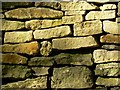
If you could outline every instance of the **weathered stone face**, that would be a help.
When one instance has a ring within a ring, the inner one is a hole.
[[[119,17],[120,15],[120,1],[118,4],[118,13],[117,13]]]
[[[119,61],[120,59],[119,55],[120,57],[120,51],[115,50],[111,51],[106,50],[102,49],[97,49],[99,50],[95,50],[93,53],[94,62],[97,63],[109,62],[114,61]]]
[[[103,45],[102,47],[103,49],[114,50],[120,50],[120,46],[116,45]]]
[[[86,67],[78,66],[80,67],[75,66],[77,67],[66,67],[58,68],[54,68],[53,72],[52,83],[52,88],[89,88],[93,86],[92,75],[90,70]]]
[[[21,8],[12,10],[5,12],[6,18],[10,18],[21,19],[25,19],[40,18],[61,18],[63,16],[63,12],[61,11],[51,9],[45,8],[36,8],[32,7],[34,8]]]
[[[91,35],[98,34],[102,33],[102,22],[98,20],[93,20],[95,21],[87,21],[79,23],[75,23],[74,26],[74,36],[82,36]]]
[[[24,89],[27,88],[31,89],[29,88],[36,89],[43,89],[47,88],[47,84],[46,86],[47,82],[47,77],[43,76],[45,77],[40,77],[33,79],[27,79],[23,81],[13,82],[15,83],[9,83],[5,85],[2,85],[1,88],[4,89],[8,89],[13,88],[11,89],[16,88],[17,90],[17,88],[21,89],[19,88],[23,89],[24,87]]]
[[[21,31],[17,31],[19,32],[5,32],[4,41],[4,43],[20,43],[25,42],[32,41],[33,38],[32,31],[25,31],[27,32]]]
[[[75,37],[71,38],[71,37],[66,38],[54,39],[52,41],[52,48],[55,49],[63,50],[72,49],[76,49],[86,47],[94,47],[98,46],[97,42],[96,41],[92,36],[87,36],[89,37]]]
[[[68,15],[83,15],[87,12],[86,11],[76,10],[69,10],[65,11],[65,13],[66,17]]]
[[[86,1],[90,2],[103,3],[114,2],[118,2],[118,0],[88,0]]]
[[[115,10],[110,10],[106,11],[91,11],[86,15],[85,19],[88,20],[101,19],[112,19],[116,17],[115,14]]]
[[[109,10],[116,9],[117,8],[115,4],[105,4],[99,8],[102,10]]]
[[[5,18],[4,14],[1,14],[0,12],[0,19],[1,19]]]
[[[120,21],[120,17],[118,17],[117,19],[116,17],[116,22],[118,22],[119,23]]]
[[[17,54],[7,53],[9,54],[2,54],[2,60],[1,61],[4,65],[4,63],[9,64],[27,64],[27,60],[29,60],[27,58]]]
[[[34,38],[37,39],[48,39],[57,37],[61,37],[66,36],[71,34],[71,31],[69,26],[59,26],[61,27],[57,27],[48,29],[39,30],[35,30],[33,34],[34,34]]]

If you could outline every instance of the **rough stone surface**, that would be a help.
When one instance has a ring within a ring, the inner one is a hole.
[[[24,79],[30,76],[32,75],[30,74],[32,74],[30,69],[26,66],[22,66],[12,65],[13,66],[9,65],[2,65],[2,78],[9,78],[20,79]]]
[[[103,45],[102,47],[103,49],[114,50],[120,50],[120,46],[116,45]]]
[[[116,9],[118,7],[114,4],[105,4],[102,6],[100,6],[100,9],[103,10],[107,10]]]
[[[52,84],[52,88],[91,88],[93,85],[92,76],[91,72],[88,68],[83,66],[78,66],[80,67],[66,67],[58,68],[54,68],[53,73],[52,82],[53,80]]]
[[[83,15],[87,12],[86,11],[74,10],[67,10],[69,11],[65,11],[65,15]]]
[[[29,60],[27,58],[17,54],[9,53],[5,53],[7,54],[2,54],[2,63],[5,64],[3,63],[10,64],[27,64],[27,60]]]
[[[120,1],[118,4],[118,13],[117,13],[119,17],[120,15]]]
[[[1,88],[4,89],[8,89],[13,88],[11,89],[15,88],[24,89],[22,88],[26,89],[24,88],[33,89],[43,89],[47,88],[47,84],[46,86],[47,82],[47,77],[43,76],[45,77],[40,77],[32,79],[27,79],[23,81],[13,82],[15,83],[9,83],[5,85],[2,85]]]
[[[6,18],[10,18],[21,19],[25,19],[40,18],[61,18],[63,16],[63,12],[61,11],[51,9],[47,8],[37,8],[31,7],[33,8],[21,8],[12,10],[5,12]]]
[[[48,28],[57,26],[62,25],[62,20],[60,19],[57,19],[53,20],[33,20],[27,21],[25,22],[25,26],[28,30],[29,29],[35,30],[43,28]]]
[[[86,15],[85,19],[88,20],[101,19],[112,19],[116,17],[115,14],[115,10],[110,10],[106,11],[91,11]]]
[[[92,10],[97,9],[97,6],[96,6],[92,4],[90,4],[85,1],[81,1],[77,2],[61,2],[61,9],[65,11],[68,10]]]
[[[1,46],[2,48],[2,52],[12,52],[25,54],[32,55],[36,55],[38,53],[39,49],[38,43],[35,41],[34,42],[26,43],[16,44],[12,45],[8,44],[5,44]]]
[[[115,21],[120,23],[120,17],[117,17],[116,19],[117,20]]]
[[[120,35],[116,35],[109,34],[105,35],[104,35],[100,37],[100,42],[103,43],[109,43],[120,44],[120,38],[119,40],[120,36]]]
[[[120,90],[120,87],[113,87],[109,90]]]
[[[86,1],[90,2],[103,3],[114,2],[118,2],[120,0],[88,0]]]
[[[74,24],[76,22],[82,22],[83,20],[83,16],[81,15],[78,15],[74,16],[66,16],[62,17],[62,24]]]
[[[96,82],[97,86],[98,85],[111,86],[120,86],[120,78],[106,78],[98,77],[97,81]]]
[[[96,67],[95,71],[95,75],[106,76],[120,76],[120,63],[109,63],[105,64],[98,64]]]
[[[21,31],[17,31],[19,32],[5,32],[4,41],[4,43],[21,43],[25,42],[32,41],[33,37],[32,33],[34,32],[30,31],[25,31],[27,32]]]
[[[107,21],[103,21],[103,30],[108,33],[115,34],[120,34],[120,24],[119,24],[116,22],[105,20]]]
[[[102,49],[97,49],[99,50],[95,50],[93,53],[94,62],[97,63],[109,62],[114,61],[120,61],[120,56],[119,58],[120,54],[120,51],[115,50],[111,51],[106,50]]]
[[[94,20],[96,21],[87,21],[79,23],[75,23],[74,26],[74,36],[82,36],[91,35],[98,34],[102,33],[102,22],[98,20]]]
[[[55,9],[60,9],[61,7],[60,3],[58,2],[35,2],[35,6],[38,7],[49,7]]]
[[[1,19],[5,18],[4,14],[1,14],[0,12],[0,19]]]
[[[34,34],[34,38],[37,39],[48,39],[57,37],[61,37],[66,36],[71,34],[71,31],[69,26],[59,26],[61,27],[57,27],[48,29],[39,30],[35,30],[33,34]]]
[[[42,42],[41,43],[40,54],[44,56],[49,56],[49,55],[52,51],[52,44],[48,41],[44,41]]]
[[[6,31],[17,30],[25,28],[24,27],[24,22],[17,21],[13,21],[7,20],[2,19],[0,23],[1,23],[2,27],[1,28],[2,31]]]
[[[48,75],[48,73],[49,67],[32,67],[32,69],[35,73],[34,74],[35,76]]]
[[[84,47],[94,47],[98,46],[98,44],[95,39],[96,38],[91,37],[93,36],[90,36],[86,37],[72,37],[74,38],[70,37],[57,39],[53,39],[52,41],[52,45],[53,49],[67,50],[68,49],[76,49]]]

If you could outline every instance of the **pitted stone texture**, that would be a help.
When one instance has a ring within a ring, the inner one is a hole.
[[[97,49],[99,50],[95,50],[93,53],[94,62],[97,63],[101,63],[115,61],[120,61],[120,56],[119,58],[120,54],[120,51],[115,50],[111,51],[106,50],[102,49]]]
[[[116,19],[117,20],[115,21],[120,23],[120,17],[117,17]]]
[[[61,9],[65,11],[68,10],[92,10],[97,9],[97,6],[96,6],[92,4],[90,4],[85,1],[81,1],[77,2],[61,2]]]
[[[44,42],[41,42],[40,54],[44,56],[49,56],[49,55],[52,51],[52,46],[51,42],[47,41],[42,41]]]
[[[9,78],[20,79],[24,79],[30,76],[31,76],[32,72],[31,74],[31,68],[30,70],[27,66],[23,66],[11,65],[13,66],[9,65],[2,65],[2,78]]]
[[[32,41],[33,38],[32,31],[18,31],[16,32],[5,32],[4,41],[4,43],[21,43],[25,42]]]
[[[35,6],[38,7],[49,7],[55,9],[60,9],[61,7],[60,3],[58,2],[35,2]]]
[[[53,20],[33,20],[27,21],[25,22],[25,26],[28,30],[29,29],[35,30],[43,28],[48,28],[57,26],[62,25],[62,20],[60,19],[57,19]]]
[[[104,11],[105,10],[117,9],[116,8],[118,7],[114,4],[105,4],[102,6],[100,6],[100,9]]]
[[[120,63],[109,63],[105,64],[98,64],[96,67],[95,71],[95,75],[106,76],[120,76]]]
[[[83,16],[81,15],[78,15],[74,16],[66,16],[62,17],[62,24],[74,24],[76,22],[82,22],[83,20]]]
[[[117,13],[119,17],[120,15],[120,1],[118,4],[118,13]]]
[[[98,85],[111,86],[120,86],[120,78],[106,78],[98,77],[96,83]]]
[[[88,20],[101,19],[112,19],[116,17],[115,14],[115,10],[109,10],[105,11],[91,11],[86,15],[85,19]]]
[[[48,39],[57,37],[61,37],[66,36],[71,34],[71,31],[69,26],[59,26],[61,27],[57,27],[48,29],[39,30],[35,30],[33,34],[34,34],[34,38],[37,39]]]
[[[86,11],[74,10],[67,10],[69,11],[65,11],[65,12],[66,17],[68,15],[85,15]]]
[[[4,20],[4,19],[0,21],[2,22],[0,22],[2,26],[1,29],[2,31],[6,31],[17,30],[22,29],[26,26],[24,26],[24,22],[16,21]]]
[[[100,37],[100,42],[103,43],[107,43],[120,44],[120,38],[119,40],[120,36],[120,35],[106,34],[108,35],[104,35]]]
[[[92,75],[91,71],[86,67],[82,66],[77,67],[77,66],[75,67],[66,67],[58,68],[54,68],[53,72],[52,83],[52,88],[91,88],[93,86]]]
[[[98,34],[102,33],[102,22],[99,20],[96,20],[92,21],[87,21],[79,23],[75,23],[74,26],[74,36],[84,36],[91,35]]]
[[[116,45],[103,45],[102,47],[103,49],[114,50],[120,50],[120,46]]]
[[[52,45],[53,49],[65,50],[70,49],[76,49],[86,47],[94,47],[98,46],[98,44],[95,39],[94,37],[90,36],[86,37],[72,37],[74,38],[70,37],[57,39],[53,39],[52,41]]]
[[[21,89],[25,88],[24,89],[26,88],[31,89],[46,89],[47,87],[46,83],[47,85],[47,78],[45,75],[44,77],[40,77],[31,79],[27,79],[23,81],[21,81],[5,84],[7,85],[2,85],[1,88],[4,89],[8,89],[12,88],[10,89],[16,88],[17,90],[17,88]]]
[[[51,9],[47,8],[37,8],[34,7],[30,8],[20,8],[12,10],[5,12],[6,18],[10,18],[21,19],[26,19],[41,18],[61,18],[63,16],[63,12],[61,11]]]
[[[39,46],[37,42],[35,41],[33,42],[27,43],[15,44],[13,45],[9,44],[5,44],[1,46],[2,48],[2,52],[12,52],[25,54],[32,55],[36,55],[37,54],[39,50]]]
[[[113,34],[120,34],[120,24],[116,22],[105,20],[107,21],[103,21],[103,30],[106,32]]]
[[[4,63],[7,64],[27,64],[27,60],[29,60],[27,58],[17,54],[9,53],[5,53],[7,54],[2,54],[2,61],[1,61],[4,65]]]

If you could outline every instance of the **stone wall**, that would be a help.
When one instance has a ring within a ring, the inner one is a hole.
[[[24,88],[45,89],[64,89],[99,90],[120,90],[120,38],[120,2],[109,2],[109,0],[102,1],[98,0],[88,0],[88,2],[84,1],[74,2],[19,2],[2,2],[2,8],[0,11],[1,25],[0,41],[2,42],[0,46],[1,50],[1,55],[2,55],[1,59],[2,75],[2,82],[1,89],[15,88],[19,88],[24,89]]]

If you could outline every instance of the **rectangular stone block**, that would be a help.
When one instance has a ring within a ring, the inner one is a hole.
[[[39,30],[35,30],[33,34],[35,39],[48,39],[52,38],[59,37],[67,36],[71,34],[71,31],[69,26],[59,26],[61,27],[57,27],[48,29]]]
[[[91,35],[98,34],[102,33],[102,22],[99,20],[96,20],[92,21],[86,21],[79,23],[75,23],[74,26],[74,36],[84,36]]]
[[[85,17],[86,20],[90,20],[99,19],[112,19],[116,17],[115,12],[116,14],[115,10],[108,10],[106,11],[90,11]]]
[[[116,20],[117,23],[120,23],[120,17],[117,17]]]
[[[116,44],[120,44],[120,38],[119,40],[120,36],[120,35],[106,34],[108,35],[104,35],[100,37],[100,42],[103,43],[107,43]]]
[[[62,17],[62,24],[74,24],[76,22],[82,22],[83,20],[83,16],[81,15],[78,15],[74,16],[66,16]]]
[[[39,46],[37,42],[38,41],[34,41],[34,42],[27,43],[15,44],[14,45],[10,44],[5,44],[0,46],[2,48],[2,52],[8,52],[19,53],[31,55],[35,55],[38,54],[39,50]]]
[[[32,41],[33,37],[32,33],[34,32],[30,31],[19,31],[17,32],[5,32],[4,41],[4,43],[21,43],[25,42]]]
[[[103,10],[109,10],[116,9],[118,7],[114,4],[105,4],[102,6],[100,6],[100,9]]]
[[[113,45],[103,45],[102,47],[103,49],[112,50],[120,50],[120,46],[119,45],[115,45],[111,44]]]
[[[118,13],[117,13],[119,17],[120,15],[120,2],[118,2]]]
[[[110,51],[102,49],[97,49],[99,50],[95,50],[93,53],[94,62],[97,63],[111,62],[114,61],[112,62],[116,61],[120,61],[120,51],[116,50]]]
[[[120,23],[115,22],[106,20],[107,21],[103,21],[103,30],[108,33],[115,34],[120,34]]]
[[[98,45],[98,44],[95,39],[94,37],[90,36],[86,37],[72,37],[74,38],[70,37],[57,39],[53,39],[52,42],[53,46],[52,44],[53,48],[54,49],[66,50],[69,49],[76,49],[86,47],[97,47]]]
[[[74,10],[69,10],[65,11],[65,13],[66,17],[68,15],[83,15],[87,12],[86,11]]]

